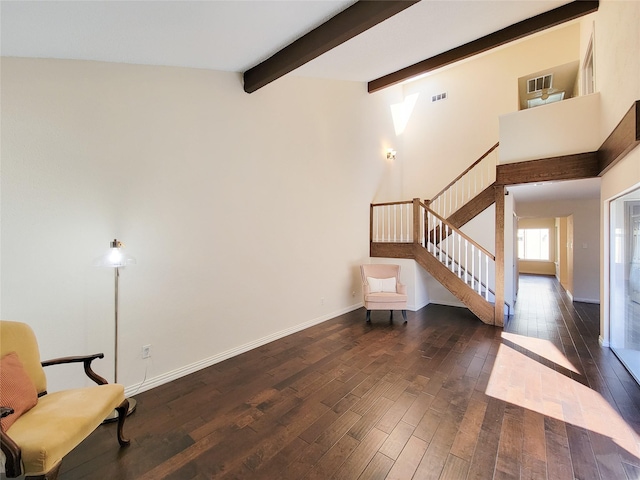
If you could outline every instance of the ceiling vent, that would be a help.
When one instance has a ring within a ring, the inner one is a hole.
[[[432,103],[435,102],[446,99],[447,97],[447,93],[445,92],[435,95],[434,94],[431,98]]]
[[[552,83],[553,75],[551,74],[538,77],[527,80],[527,93],[533,93],[541,91],[544,89],[548,89],[552,87]]]

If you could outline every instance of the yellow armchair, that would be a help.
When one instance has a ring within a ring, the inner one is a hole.
[[[114,409],[118,411],[117,439],[122,447],[130,443],[122,434],[129,402],[124,395],[124,386],[117,384],[110,384],[91,369],[91,361],[105,356],[101,353],[88,356],[67,357],[41,362],[37,341],[34,332],[27,324],[0,320],[0,356],[3,366],[0,376],[2,380],[0,396],[4,401],[11,397],[16,405],[0,405],[0,446],[5,458],[5,474],[10,479],[24,474],[26,479],[53,480],[57,478],[63,457],[72,450],[96,429]],[[98,385],[48,393],[44,366],[68,363],[83,363],[85,374]],[[29,392],[33,392],[34,398],[32,402],[28,402]]]

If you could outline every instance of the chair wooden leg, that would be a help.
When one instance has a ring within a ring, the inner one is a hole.
[[[25,480],[56,480],[58,477],[62,462],[61,461],[50,470],[44,474],[40,475],[32,476],[25,476]]]
[[[118,413],[118,418],[117,435],[120,446],[126,446],[130,444],[130,440],[125,438],[123,430],[124,427],[124,423],[126,419],[129,406],[129,402],[125,397],[124,401],[115,409]]]
[[[393,321],[393,310],[390,310],[390,318],[389,320],[391,324]]]
[[[367,310],[366,315],[366,323],[371,323],[371,311],[369,310]]]
[[[404,323],[407,323],[407,317],[406,310],[402,310],[402,314],[404,321]]]

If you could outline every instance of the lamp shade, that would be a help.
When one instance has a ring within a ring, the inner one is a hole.
[[[134,264],[136,263],[136,259],[124,251],[124,244],[116,239],[114,239],[110,244],[109,250],[103,255],[94,260],[93,265],[100,267],[107,267],[116,268]]]

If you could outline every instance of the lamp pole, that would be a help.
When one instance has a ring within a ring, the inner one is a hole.
[[[110,244],[110,249],[108,253],[96,261],[95,264],[114,268],[114,321],[115,325],[114,338],[114,383],[118,383],[118,351],[119,329],[119,284],[120,268],[135,262],[134,258],[122,252],[123,243],[115,238]],[[127,415],[131,414],[135,409],[138,404],[134,398],[128,398],[129,402],[129,407]],[[105,420],[105,422],[114,421],[119,417],[115,409]]]
[[[115,268],[115,326],[114,349],[114,383],[118,383],[118,340],[119,336],[118,329],[118,320],[119,300],[118,296],[119,290],[119,268],[117,265]]]

